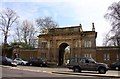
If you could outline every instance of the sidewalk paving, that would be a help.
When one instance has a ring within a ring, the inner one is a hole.
[[[74,72],[70,71],[66,71],[65,73],[65,71],[61,72],[56,72],[58,71],[55,72],[51,72],[57,74],[61,74],[74,75],[78,75],[87,76],[91,76],[104,77],[117,78],[119,78],[120,79],[120,71],[109,71],[109,70],[105,73],[107,74],[100,74],[96,71],[83,71],[79,73]]]

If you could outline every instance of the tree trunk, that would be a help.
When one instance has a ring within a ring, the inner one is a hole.
[[[117,45],[120,46],[120,38],[117,38]]]
[[[7,44],[7,35],[5,35],[4,40],[4,44]]]

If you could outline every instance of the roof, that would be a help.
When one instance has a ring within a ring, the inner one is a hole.
[[[83,31],[82,26],[81,24],[78,26],[64,27],[60,28],[56,28],[48,29],[47,33],[41,34],[37,37],[43,36],[56,35],[76,35],[77,34],[82,35],[91,34],[95,34],[95,39],[97,36],[97,32],[93,31]]]

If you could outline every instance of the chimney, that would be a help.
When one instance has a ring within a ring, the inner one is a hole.
[[[95,31],[94,23],[92,23],[92,31]]]
[[[82,26],[80,23],[80,32],[82,32],[83,31]]]

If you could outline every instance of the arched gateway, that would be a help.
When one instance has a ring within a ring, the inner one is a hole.
[[[39,55],[38,57],[46,58],[50,63],[54,63],[59,65],[63,65],[66,60],[66,58],[77,57],[83,56],[90,57],[94,57],[92,58],[96,59],[96,41],[97,33],[95,31],[94,24],[92,24],[92,31],[83,31],[82,28],[81,23],[80,26],[67,27],[61,28],[57,28],[49,29],[47,33],[43,34],[41,34],[37,37],[39,37],[39,46],[38,44],[39,48]],[[65,51],[65,49],[68,45],[69,47],[69,51]],[[67,53],[68,52],[70,53]]]
[[[68,53],[66,52],[65,52],[65,48],[70,45],[66,44],[68,43],[63,43],[61,44],[60,44],[59,48],[58,61],[58,65],[60,65],[64,64],[65,58],[65,53]]]

